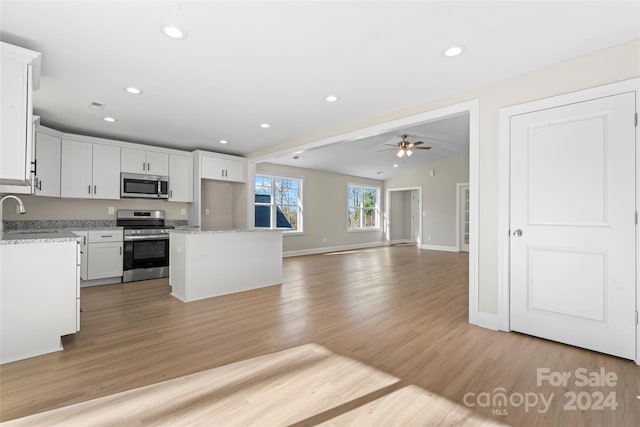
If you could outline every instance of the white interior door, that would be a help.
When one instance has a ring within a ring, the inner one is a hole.
[[[630,92],[511,117],[511,168],[510,267],[511,329],[533,335],[630,359],[635,358],[635,268],[635,129],[634,125],[635,93]]]

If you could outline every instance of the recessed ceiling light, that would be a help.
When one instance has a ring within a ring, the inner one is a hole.
[[[143,91],[135,87],[126,87],[124,90],[129,93],[132,94],[142,94],[143,92]]]
[[[271,126],[267,123],[262,123],[260,126],[263,128],[268,128]]]
[[[219,143],[222,144],[226,144],[229,142],[226,140],[220,140]]]
[[[104,117],[104,120],[108,122],[116,122],[117,120],[115,118],[111,117]]]
[[[459,46],[451,46],[443,52],[444,56],[449,57],[454,57],[460,55],[463,51],[463,47]]]
[[[164,34],[171,38],[176,39],[183,39],[187,37],[187,33],[179,28],[175,26],[164,26],[163,29]]]
[[[294,155],[299,155],[304,153],[306,151],[302,150],[297,151],[292,153]]]
[[[398,164],[393,164],[393,167],[396,168],[398,167]]]
[[[326,101],[331,103],[334,102],[338,101],[339,98],[337,96],[333,95],[330,95],[325,98]]]

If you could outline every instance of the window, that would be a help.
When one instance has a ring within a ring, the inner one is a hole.
[[[256,175],[255,180],[255,227],[261,228],[282,229],[292,232],[302,232],[302,194],[303,180],[295,178],[266,176],[262,175]]]
[[[349,185],[348,190],[348,230],[356,230],[379,229],[380,225],[379,193],[381,189],[372,187],[367,187],[355,185]]]

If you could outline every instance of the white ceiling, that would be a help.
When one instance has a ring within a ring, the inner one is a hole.
[[[301,144],[359,128],[365,123],[445,96],[640,37],[639,3],[635,1],[500,2],[396,2],[308,2],[125,1],[46,2],[0,1],[0,40],[42,52],[41,88],[35,95],[35,109],[43,124],[63,130],[183,149],[201,149],[245,155],[281,144]],[[185,40],[169,40],[160,30],[164,24],[178,25],[189,33]],[[442,51],[453,44],[463,45],[466,51],[457,58],[444,58]],[[361,154],[366,147],[377,147],[384,137],[353,145]],[[138,86],[145,94],[137,96],[125,93],[124,86]],[[103,112],[87,108],[91,100],[106,104]],[[329,152],[321,154],[330,164],[341,161]],[[308,152],[302,161],[322,167]],[[340,96],[339,102],[328,103],[323,100],[329,94]],[[102,120],[106,114],[119,120],[112,124]],[[427,129],[414,129],[416,134],[435,132]],[[268,130],[259,126],[264,122],[272,124]],[[218,144],[219,139],[229,140],[229,145]],[[384,166],[372,165],[375,170],[385,170]]]

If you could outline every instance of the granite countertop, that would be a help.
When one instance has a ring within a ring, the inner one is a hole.
[[[169,229],[170,233],[189,234],[211,234],[234,233],[239,233],[262,232],[282,232],[282,230],[262,229],[212,229],[197,227],[191,227],[189,228],[178,228],[170,230]]]
[[[0,233],[0,245],[15,244],[42,243],[76,241],[81,238],[78,235],[68,230],[35,230],[31,231],[13,231]]]

